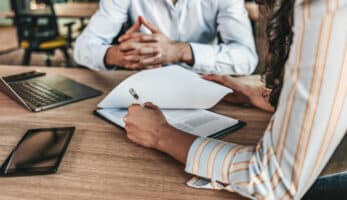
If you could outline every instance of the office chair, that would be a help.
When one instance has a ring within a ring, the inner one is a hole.
[[[71,59],[68,53],[68,49],[71,48],[72,38],[72,28],[73,22],[64,25],[69,30],[66,38],[60,35],[57,22],[57,18],[55,14],[53,0],[11,0],[11,6],[15,13],[15,17],[14,22],[16,26],[19,46],[25,50],[22,64],[27,66],[30,64],[31,54],[34,52],[45,52],[47,56],[46,59],[46,65],[51,67],[51,55],[54,55],[55,50],[59,49],[63,52],[67,66],[71,65]]]

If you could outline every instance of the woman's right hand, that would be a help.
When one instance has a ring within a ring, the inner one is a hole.
[[[265,83],[261,80],[261,76],[257,75],[238,77],[233,77],[225,75],[206,75],[202,77],[207,80],[212,81],[225,86],[232,89],[234,93],[227,95],[224,100],[231,103],[242,104],[250,104],[263,110],[270,112],[274,112],[274,107],[269,103],[269,99],[271,91],[271,89],[266,88]]]

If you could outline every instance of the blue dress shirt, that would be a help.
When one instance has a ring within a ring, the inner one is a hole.
[[[127,22],[134,23],[138,16],[142,16],[156,26],[171,39],[176,41],[187,42],[191,45],[193,52],[195,63],[192,67],[194,71],[201,73],[232,74],[243,75],[252,73],[255,69],[258,61],[252,30],[246,9],[244,0],[178,0],[175,5],[169,0],[101,0],[99,9],[92,18],[88,26],[83,32],[76,42],[74,54],[75,60],[80,64],[96,70],[105,70],[104,57],[114,38],[119,35],[122,27]],[[139,31],[149,33],[149,31],[144,27]]]

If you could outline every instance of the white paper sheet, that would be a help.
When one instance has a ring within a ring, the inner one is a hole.
[[[193,134],[198,136],[207,137],[211,135],[215,134],[221,131],[234,126],[240,122],[238,120],[215,113],[205,110],[162,110],[166,118],[170,124],[179,129],[185,132]],[[127,113],[127,109],[101,109],[97,111],[98,113],[112,122],[124,128],[125,125],[123,119]]]
[[[215,105],[226,95],[232,92],[232,90],[223,86],[217,84],[203,79],[197,74],[181,67],[177,65],[173,65],[167,67],[147,70],[137,73],[125,80],[116,87],[110,93],[98,106],[100,108],[125,108],[134,103],[138,103],[151,102],[163,109],[207,109],[211,108]],[[141,100],[137,101],[130,95],[129,91],[132,87],[139,96]]]

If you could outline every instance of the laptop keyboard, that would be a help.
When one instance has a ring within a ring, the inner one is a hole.
[[[13,90],[15,90],[18,95],[27,103],[28,103],[31,108],[37,108],[63,102],[63,101],[67,101],[72,99],[71,97],[55,89],[54,89],[39,81],[27,81],[25,82],[21,82],[11,83],[10,85]]]

